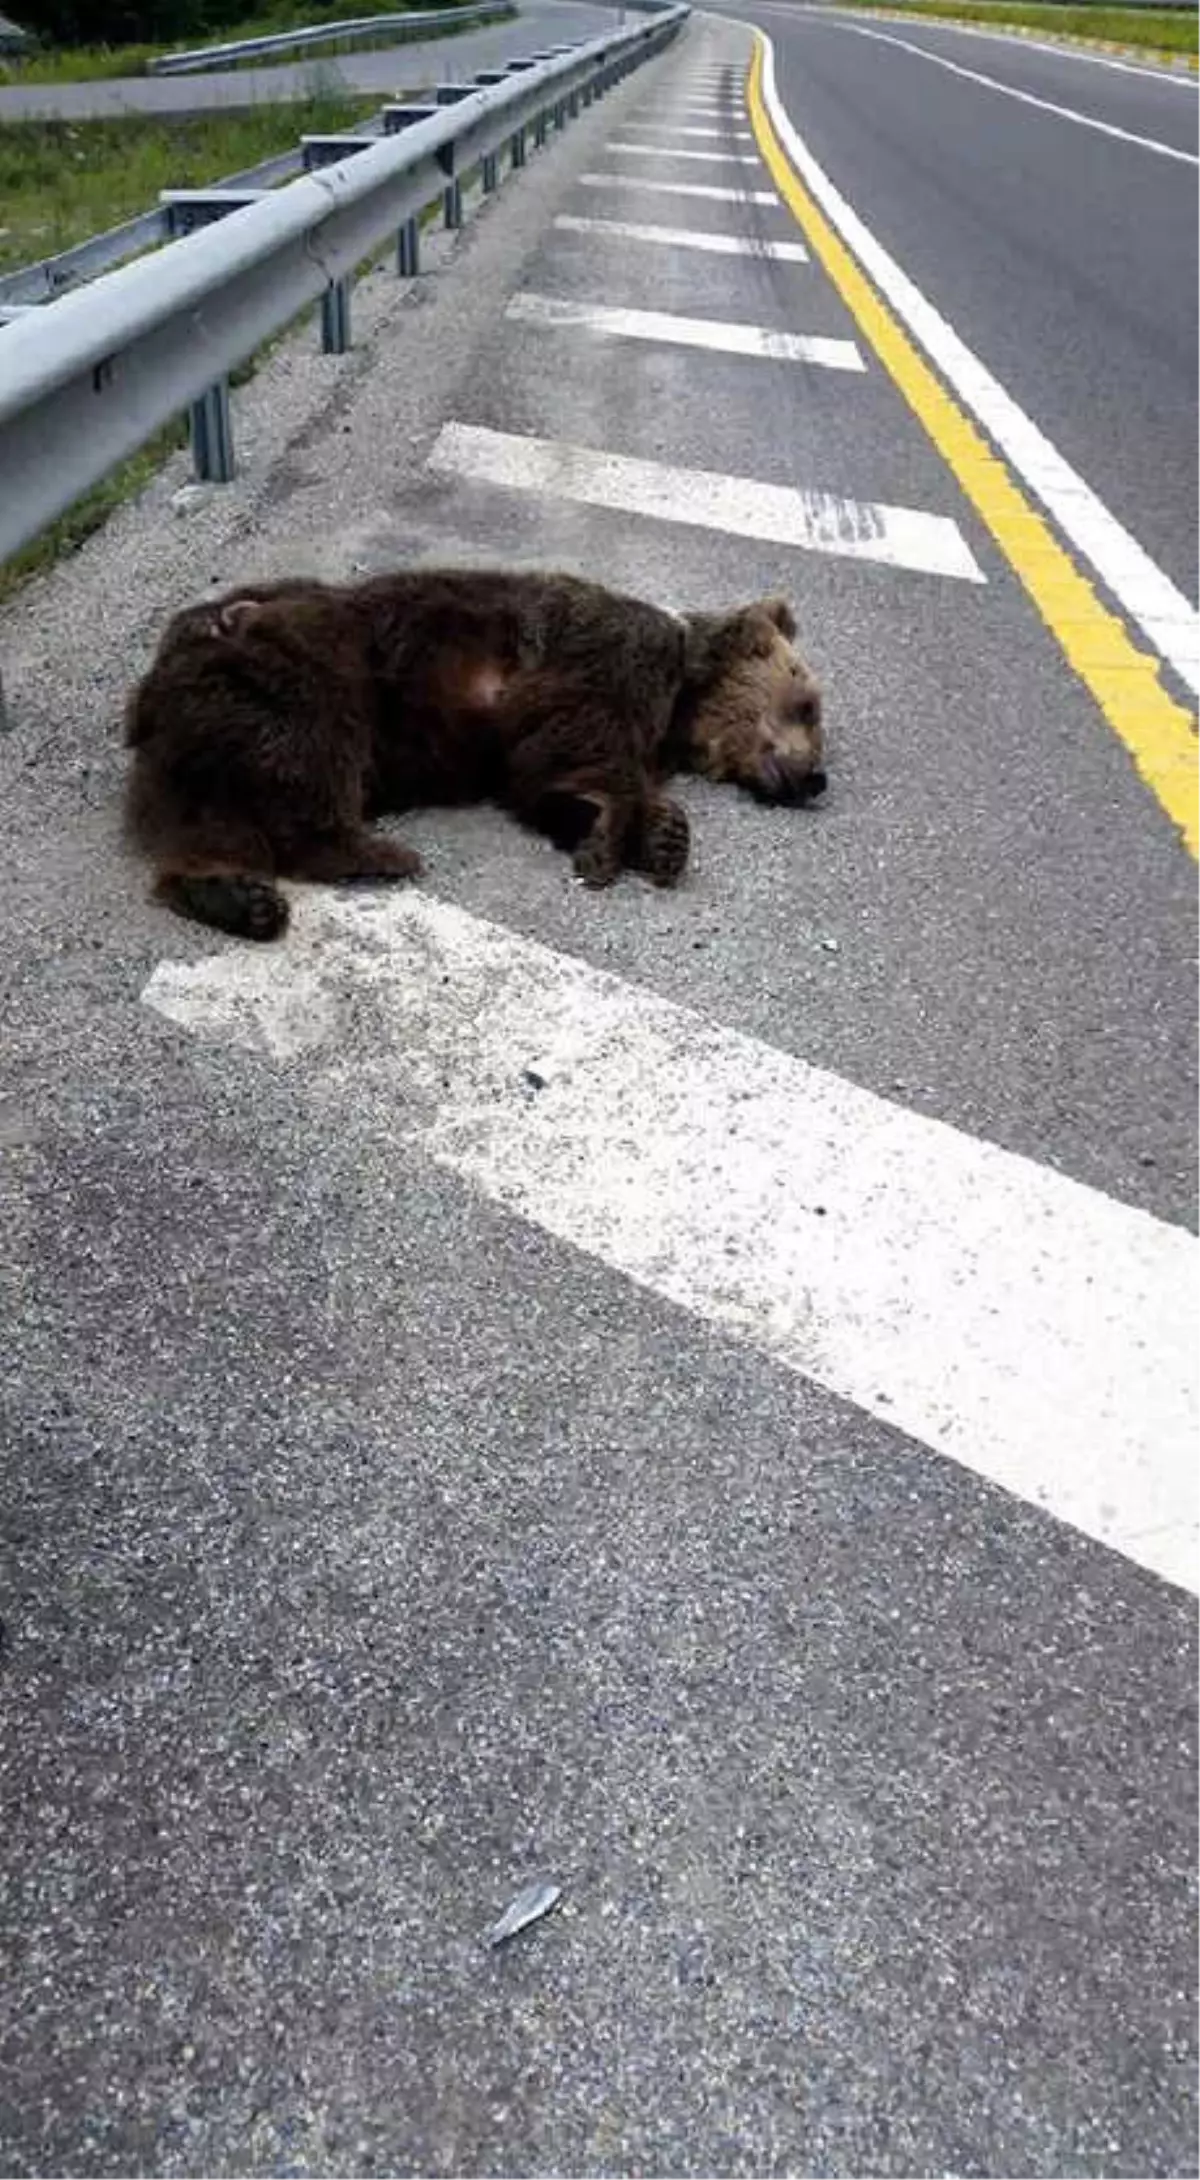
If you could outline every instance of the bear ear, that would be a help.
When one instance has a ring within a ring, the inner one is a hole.
[[[262,616],[263,602],[254,598],[235,597],[224,600],[217,609],[215,619],[215,631],[221,635],[236,637]]]
[[[796,616],[790,601],[783,594],[773,594],[761,600],[760,609],[782,634],[789,640],[793,639],[797,632],[798,624]]]

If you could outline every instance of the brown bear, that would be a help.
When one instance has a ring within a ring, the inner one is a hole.
[[[676,703],[666,750],[674,768],[741,785],[763,802],[803,804],[826,790],[821,687],[795,643],[796,619],[786,598],[772,597],[734,616],[689,615],[693,647],[706,643],[705,672],[686,681]]]
[[[135,752],[125,808],[130,839],[155,862],[157,895],[182,912],[241,935],[268,939],[284,928],[288,911],[275,877],[377,882],[410,876],[420,867],[413,850],[366,829],[371,816],[423,805],[493,799],[570,850],[586,883],[607,885],[625,865],[671,885],[687,863],[688,820],[661,789],[668,772],[690,764],[754,784],[747,726],[739,744],[721,691],[748,673],[742,702],[764,711],[762,792],[767,792],[778,726],[778,647],[795,623],[781,600],[723,615],[682,617],[569,575],[421,568],[340,587],[305,580],[246,587],[176,615],[127,708],[127,740]]]

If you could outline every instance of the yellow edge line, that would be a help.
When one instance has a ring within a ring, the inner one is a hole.
[[[1135,646],[1123,621],[1106,608],[995,452],[942,386],[803,185],[780,146],[761,97],[763,43],[757,32],[747,89],[748,110],[758,146],[778,190],[860,328],[933,441],[1079,677],[1130,754],[1140,775],[1180,832],[1194,858],[1200,851],[1196,725],[1192,715],[1162,688],[1158,662]]]

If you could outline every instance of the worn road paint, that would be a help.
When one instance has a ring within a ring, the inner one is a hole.
[[[580,186],[591,188],[620,189],[635,189],[642,193],[652,192],[743,205],[778,206],[780,200],[774,190],[747,190],[706,184],[679,182],[597,171],[582,174],[577,178]]]
[[[554,217],[555,229],[657,245],[799,264],[809,263],[809,253],[802,243],[774,242],[707,231],[561,214]]]
[[[678,1005],[415,891],[356,898],[301,888],[286,941],[159,965],[142,994],[150,1007],[199,1036],[293,1063],[297,1094],[319,1097],[339,1135],[362,1131],[361,1175],[398,1146],[424,1154],[499,1205],[1167,1579],[1195,1587],[1197,1242],[1186,1232],[933,1119],[918,1115]]]
[[[670,159],[701,163],[757,168],[762,164],[757,153],[749,155],[720,151],[685,149],[672,146],[644,145],[610,138],[605,147],[606,153],[624,156]]]
[[[688,124],[673,124],[664,120],[642,123],[627,119],[622,125],[628,130],[681,137],[753,143],[753,132],[747,129]]]
[[[663,99],[647,101],[633,110],[637,113],[649,112],[668,121],[670,116],[676,113],[693,113],[728,119],[743,111],[740,98],[731,94],[724,96],[718,103],[711,100],[677,100],[664,95]]]
[[[441,428],[427,461],[431,472],[503,489],[542,494],[625,513],[758,539],[794,548],[978,582],[985,579],[953,518],[711,472],[682,468],[577,445],[453,422]]]
[[[798,335],[760,326],[584,302],[517,291],[505,309],[506,318],[549,329],[575,329],[601,337],[629,339],[694,348],[755,359],[793,362],[853,372],[863,372],[866,366],[854,342],[840,337]]]
[[[963,409],[973,413],[1075,547],[1110,587],[1120,604],[1189,686],[1200,688],[1200,616],[960,339],[857,217],[796,133],[776,92],[773,47],[767,34],[757,30],[748,90],[751,120],[769,171],[819,261],[998,544],[1067,658],[1128,750],[1139,772],[1195,855],[1200,837],[1197,807],[1197,744],[1194,718],[1161,686],[1158,661],[1136,648],[1123,622],[1107,608]],[[918,340],[962,403],[960,407],[912,344]]]

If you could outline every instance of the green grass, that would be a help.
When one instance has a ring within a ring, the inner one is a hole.
[[[867,0],[850,0],[850,4],[869,12],[893,12],[970,21],[997,27],[1008,25],[1133,46],[1162,56],[1197,56],[1198,20],[1195,9],[1167,10],[1060,4],[1060,0],[1048,0],[1048,4],[1036,4],[1036,0],[1016,0],[1010,5],[976,5],[973,0],[885,0],[873,9]]]
[[[174,50],[193,50],[207,43],[225,43],[302,28],[324,20],[399,12],[405,7],[439,5],[441,0],[345,0],[327,0],[325,7],[315,6],[313,0],[267,0],[261,8],[206,39],[203,35],[171,46],[150,44],[67,48],[36,53],[24,59],[0,60],[0,84],[51,84],[143,75],[148,60]],[[319,49],[326,58],[339,51],[397,42],[398,33],[390,30],[373,36],[369,33]],[[262,59],[241,65],[263,65]],[[453,34],[453,26],[447,25],[446,35]]]
[[[296,144],[301,134],[339,130],[379,109],[379,98],[328,96],[302,101],[187,117],[142,117],[100,121],[33,121],[0,127],[0,273],[45,258],[155,206],[161,188],[197,186],[241,170]]]

